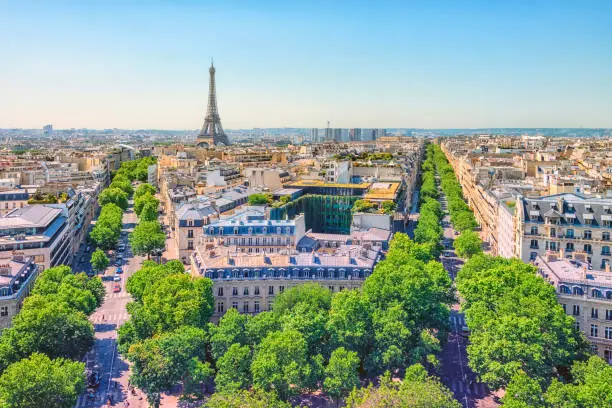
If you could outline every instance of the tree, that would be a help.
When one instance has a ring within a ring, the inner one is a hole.
[[[173,260],[161,265],[151,261],[144,261],[142,267],[128,278],[126,285],[127,290],[137,302],[142,302],[142,298],[146,290],[156,282],[170,275],[180,273],[184,273],[184,265],[179,261]]]
[[[155,221],[147,221],[143,222],[140,222],[134,229],[129,238],[131,247],[135,254],[140,255],[147,255],[148,260],[151,254],[157,251],[161,251],[165,249],[166,236],[162,231],[159,223]]]
[[[506,408],[545,408],[542,387],[537,381],[530,378],[522,371],[513,376],[507,387],[503,400],[503,406]]]
[[[317,283],[306,283],[289,288],[275,297],[273,305],[273,311],[280,315],[291,309],[299,303],[304,302],[308,304],[312,308],[317,309],[330,310],[332,295],[330,290],[323,287]]]
[[[109,260],[104,251],[98,248],[92,253],[90,261],[93,270],[97,273],[101,273],[107,268],[109,264]]]
[[[117,188],[123,191],[127,194],[128,197],[132,195],[134,191],[131,183],[127,177],[123,176],[116,176],[112,181],[108,188]]]
[[[251,363],[251,349],[247,346],[242,346],[237,343],[233,343],[228,349],[216,362],[217,370],[217,374],[215,378],[215,384],[217,392],[235,392],[241,389],[248,389],[251,383],[250,367]]]
[[[211,354],[216,361],[221,358],[233,344],[244,345],[248,343],[246,328],[248,321],[248,316],[240,313],[235,309],[231,307],[221,318],[218,325],[210,324],[209,327]]]
[[[352,390],[360,385],[359,379],[357,371],[360,362],[356,352],[348,351],[343,347],[339,347],[332,352],[329,362],[325,370],[325,379],[323,385],[324,391],[328,394],[339,404],[341,398],[346,397]]]
[[[461,404],[454,399],[452,392],[441,384],[433,377],[428,377],[422,365],[408,367],[404,380],[400,383],[392,381],[388,373],[381,377],[379,388],[371,386],[353,390],[347,400],[347,408],[375,408],[398,407],[425,408],[462,408]]]
[[[0,407],[7,408],[35,407],[58,408],[72,408],[76,404],[78,396],[85,390],[85,364],[60,358],[52,360],[46,355],[39,353],[34,353],[30,357],[23,359],[8,366],[0,378]]]
[[[106,188],[99,194],[98,199],[99,205],[102,206],[111,203],[116,205],[125,211],[128,207],[128,194],[119,188],[115,187],[111,188]]]
[[[40,295],[49,296],[55,301],[63,302],[72,307],[87,314],[91,313],[100,305],[105,294],[104,286],[99,278],[89,278],[85,273],[73,274],[71,269],[66,266],[58,266],[46,270],[42,272],[36,281],[32,293]]]
[[[612,388],[612,367],[602,359],[596,356],[592,356],[585,362],[576,361],[571,369],[572,383],[564,384],[555,379],[546,392],[545,397],[546,402],[553,408],[578,407],[606,407],[612,406],[612,394],[610,391]]]
[[[248,319],[246,325],[246,333],[249,344],[253,347],[259,344],[263,338],[264,338],[270,333],[281,329],[281,325],[277,314],[273,312],[267,311],[266,312],[262,312]]]
[[[127,305],[131,318],[126,329],[121,329],[119,341],[123,352],[128,349],[130,343],[152,337],[153,335],[175,330],[183,326],[190,326],[198,328],[205,328],[212,313],[213,309],[212,280],[200,277],[194,278],[184,273],[180,273],[167,276],[151,284],[145,291],[142,298],[142,303],[134,302]]]
[[[281,399],[285,400],[301,390],[309,374],[310,368],[308,363],[306,342],[301,333],[294,330],[286,330],[269,333],[256,348],[251,366],[254,387],[267,391],[275,390]]]
[[[254,193],[256,194],[251,194],[248,198],[248,204],[251,205],[263,205],[270,204],[272,201],[272,195],[267,193]]]
[[[372,323],[371,317],[372,311],[369,301],[360,290],[344,290],[337,293],[333,296],[327,324],[327,329],[330,335],[333,346],[338,347],[343,346],[347,349],[358,353],[359,358],[363,363],[369,354],[373,342]]]
[[[140,213],[139,218],[140,222],[148,222],[157,221],[159,213],[158,212],[158,204],[152,201],[148,201],[143,207]]]
[[[268,392],[256,389],[252,391],[242,390],[230,393],[216,393],[206,402],[205,407],[210,408],[291,408],[291,404],[279,400],[275,392],[272,391]]]
[[[468,258],[468,259],[477,254],[482,253],[482,242],[479,237],[478,234],[472,231],[466,230],[458,237],[454,240],[453,245],[455,249],[458,256],[462,258]]]
[[[462,210],[464,211],[454,212],[451,217],[451,221],[453,225],[456,230],[461,232],[470,231],[477,227],[478,225],[471,210]]]
[[[134,212],[139,216],[140,216],[143,209],[147,204],[152,204],[156,211],[159,206],[159,200],[153,196],[149,194],[145,194],[134,200]]]
[[[397,206],[395,202],[390,200],[386,200],[388,201],[383,201],[381,204],[381,212],[384,214],[393,214],[395,211]]]
[[[205,361],[205,353],[206,333],[201,329],[185,326],[174,331],[162,334],[135,344],[130,348],[127,357],[133,363],[131,379],[132,383],[144,390],[150,401],[154,400],[156,395],[170,388],[177,383],[183,384],[184,388],[183,392],[186,397],[193,395],[200,396],[200,389],[199,384],[212,376],[212,370]]]
[[[104,250],[111,250],[115,248],[119,240],[120,232],[114,230],[107,226],[103,225],[99,225],[95,224],[97,225],[91,230],[90,237],[98,247]]]
[[[153,196],[156,194],[156,189],[151,184],[147,183],[144,183],[139,185],[134,193],[134,200],[135,200],[142,196],[146,194],[149,194]]]
[[[93,327],[84,314],[73,309],[63,302],[59,302],[40,295],[32,295],[25,300],[22,310],[13,319],[13,326],[4,330],[0,339],[0,372],[9,364],[36,352],[46,353],[50,358],[61,357],[79,359],[92,347],[94,331]]]

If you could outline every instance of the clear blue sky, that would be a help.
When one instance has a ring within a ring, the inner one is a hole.
[[[95,127],[194,129],[201,126],[205,109],[210,58],[215,57],[220,115],[225,128],[276,127],[324,127],[328,119],[336,127],[612,127],[612,1],[575,0],[525,1],[336,1],[260,0],[238,1],[0,1],[0,127],[40,127],[49,122],[60,128]]]

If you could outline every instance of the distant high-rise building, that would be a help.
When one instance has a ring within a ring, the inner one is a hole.
[[[51,137],[53,132],[53,126],[50,124],[43,126],[43,135],[49,137]]]
[[[325,141],[329,141],[333,140],[333,135],[332,130],[330,127],[330,123],[328,120],[327,125],[327,126],[325,130]]]
[[[373,139],[371,140],[377,140],[377,139],[386,135],[386,130],[384,129],[380,128],[378,129],[373,129]]]
[[[314,143],[318,143],[319,141],[319,129],[317,128],[312,128],[310,129],[309,130],[309,138],[310,142]]]
[[[216,95],[215,74],[215,69],[212,63],[209,72],[210,76],[209,81],[209,87],[208,106],[204,124],[198,135],[197,141],[197,145],[203,147],[207,147],[211,145],[230,145],[229,139],[223,130],[218,112]]]
[[[342,133],[343,129],[339,128],[335,128],[334,130],[333,128],[333,140],[336,142],[340,142],[344,141],[342,139],[343,134]]]
[[[351,128],[349,132],[349,140],[352,141],[361,141],[362,139],[362,129],[360,128]]]

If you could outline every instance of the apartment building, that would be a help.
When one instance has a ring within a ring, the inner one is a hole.
[[[243,313],[255,314],[264,311],[270,310],[275,296],[291,287],[308,282],[315,282],[335,292],[359,287],[372,272],[376,263],[380,258],[380,248],[366,249],[360,246],[343,246],[331,249],[327,249],[325,253],[313,252],[298,252],[294,250],[285,250],[279,253],[256,253],[240,252],[234,247],[216,246],[210,244],[198,246],[191,257],[191,271],[194,276],[204,276],[213,280],[213,293],[215,300],[215,307],[212,320],[217,320],[231,307]]]
[[[189,263],[189,256],[195,248],[195,243],[202,238],[202,228],[208,225],[213,221],[219,218],[218,214],[215,208],[211,204],[191,203],[184,203],[177,209],[175,219],[174,238],[178,252],[179,259],[184,263]]]
[[[539,256],[535,259],[535,264],[538,268],[540,274],[555,287],[558,299],[567,315],[574,316],[576,327],[582,331],[591,344],[593,351],[612,365],[612,285],[611,274],[609,265],[602,271],[589,270],[588,265],[577,260],[559,259],[550,255],[545,257]]]
[[[612,199],[594,198],[589,198],[575,194],[561,194],[534,198],[518,197],[516,204],[516,229],[518,256],[524,261],[533,261],[539,256],[543,256],[549,253],[553,253],[560,257],[573,257],[582,259],[594,268],[605,270],[612,258]]]
[[[15,186],[15,187],[0,191],[0,215],[4,215],[13,210],[17,208],[21,208],[27,205],[28,201],[37,190],[37,186]]]
[[[20,311],[24,299],[29,295],[40,270],[40,266],[35,263],[33,258],[15,254],[8,258],[0,258],[0,332],[11,325],[12,318]]]
[[[0,258],[7,258],[15,252],[33,258],[33,262],[43,269],[64,264],[69,265],[72,260],[72,235],[74,231],[69,226],[69,215],[66,209],[55,208],[48,205],[30,205],[12,211],[0,218]]]

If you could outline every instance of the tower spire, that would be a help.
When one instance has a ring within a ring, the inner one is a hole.
[[[209,90],[207,111],[203,127],[199,133],[197,139],[198,146],[210,146],[211,144],[218,145],[230,145],[229,139],[223,130],[218,112],[216,94],[215,70],[212,57],[211,60],[211,65],[209,69]]]

